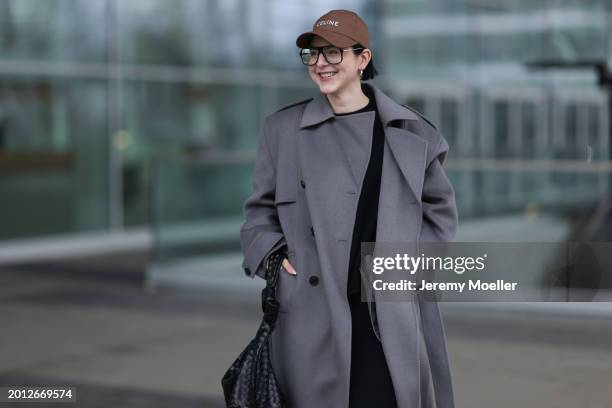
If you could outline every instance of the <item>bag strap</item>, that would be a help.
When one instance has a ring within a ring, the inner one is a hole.
[[[276,289],[278,281],[279,270],[281,266],[282,261],[285,256],[284,251],[278,250],[268,256],[266,260],[265,270],[266,282],[266,287]]]
[[[285,252],[281,250],[278,250],[268,256],[266,260],[265,271],[266,281],[266,285],[262,292],[262,307],[264,314],[264,320],[273,327],[278,317],[279,303],[276,297],[276,293],[281,265],[283,260],[286,256]]]

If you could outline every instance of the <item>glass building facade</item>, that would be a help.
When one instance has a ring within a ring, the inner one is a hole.
[[[436,123],[452,147],[446,169],[456,189],[461,221],[535,210],[560,214],[596,204],[609,190],[610,140],[608,98],[593,66],[612,62],[612,14],[606,1],[517,1],[447,0],[294,2],[253,0],[2,0],[0,8],[0,240],[151,226],[156,234],[158,259],[237,249],[242,204],[251,190],[251,173],[262,117],[287,104],[312,96],[316,91],[300,62],[294,42],[296,35],[310,28],[315,18],[331,8],[352,8],[366,18],[372,32],[374,60],[381,75],[374,81],[400,102],[415,107]],[[572,68],[533,68],[533,63],[578,63],[589,66]]]

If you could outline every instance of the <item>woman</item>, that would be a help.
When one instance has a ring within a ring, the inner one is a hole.
[[[290,105],[265,118],[254,173],[253,192],[245,204],[245,221],[241,230],[245,274],[262,277],[266,257],[279,250],[286,253],[278,290],[281,312],[271,339],[272,364],[289,407],[303,408],[320,407],[454,407],[453,395],[443,327],[436,302],[377,302],[371,320],[367,302],[360,302],[360,242],[398,242],[449,241],[454,237],[457,221],[454,192],[442,168],[449,146],[433,125],[416,112],[395,102],[376,87],[363,81],[376,76],[367,26],[357,14],[346,10],[333,10],[318,19],[310,32],[300,35],[296,41],[302,61],[320,92],[316,98]]]

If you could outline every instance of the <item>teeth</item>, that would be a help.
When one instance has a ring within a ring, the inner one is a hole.
[[[328,78],[333,76],[337,73],[335,72],[328,72],[326,73],[322,73],[319,75],[325,78]]]

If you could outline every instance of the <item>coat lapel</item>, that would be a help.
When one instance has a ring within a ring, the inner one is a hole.
[[[394,159],[404,178],[408,183],[417,201],[420,201],[423,187],[427,150],[427,142],[411,132],[403,129],[391,127],[387,127],[385,132],[388,145]]]
[[[427,149],[427,142],[416,134],[407,130],[393,126],[397,121],[410,120],[418,120],[418,116],[410,110],[398,104],[390,98],[374,85],[365,83],[361,86],[370,87],[373,91],[381,120],[384,126],[385,136],[391,155],[385,154],[384,160],[394,160],[417,200],[421,197],[425,170]],[[359,191],[367,163],[363,163],[364,151],[367,159],[371,145],[363,145],[365,139],[359,138],[354,145],[350,140],[342,140],[338,141],[342,146],[343,160],[347,161],[353,176],[354,188]],[[333,110],[325,95],[321,93],[306,105],[300,124],[301,129],[319,125],[326,121],[335,117]],[[371,137],[366,140],[371,142]]]
[[[372,129],[374,122],[374,112],[365,112],[350,118],[339,118],[337,126],[342,128],[345,132],[337,132],[349,137],[338,137],[338,141],[341,145],[341,149],[343,157],[348,166],[351,170],[354,192],[359,191],[360,186],[360,182],[364,179],[372,144]]]

